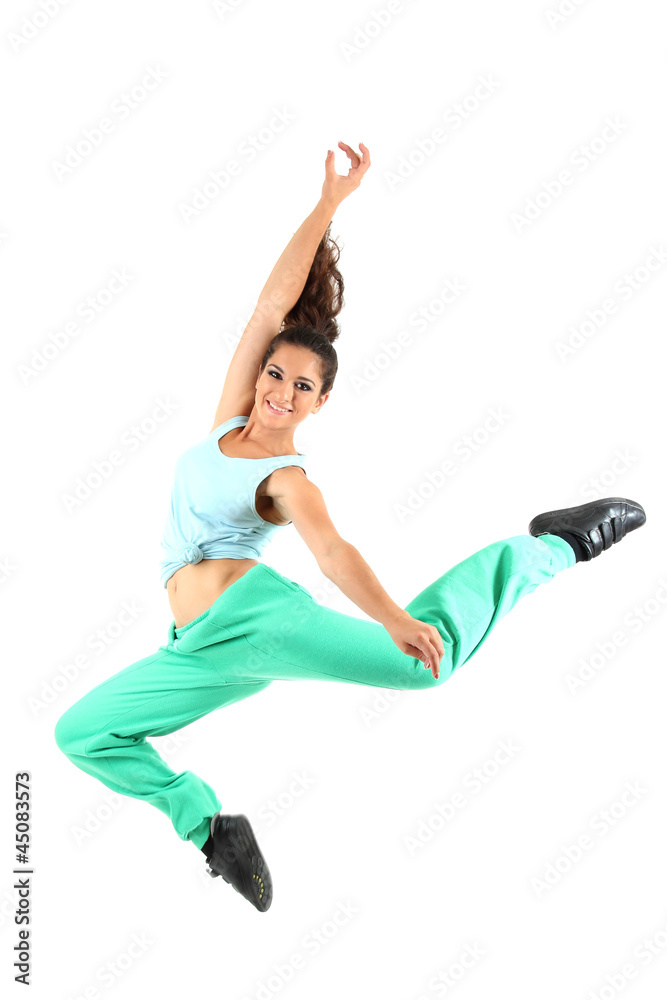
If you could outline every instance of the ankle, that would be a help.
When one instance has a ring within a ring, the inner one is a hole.
[[[207,860],[208,861],[213,852],[214,848],[213,836],[210,832],[209,835],[204,845],[199,849],[204,853]],[[210,824],[212,817],[209,820],[209,830],[210,828]]]
[[[587,561],[587,554],[584,549],[579,540],[574,534],[566,531],[556,531],[551,533],[561,538],[567,542],[574,551],[576,562]]]

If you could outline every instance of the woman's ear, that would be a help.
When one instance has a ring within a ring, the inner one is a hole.
[[[330,391],[325,394],[320,396],[312,412],[317,413],[328,399],[330,395]]]

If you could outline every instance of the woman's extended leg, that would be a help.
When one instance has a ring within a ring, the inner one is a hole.
[[[318,605],[305,588],[260,562],[226,590],[197,624],[174,642],[176,650],[205,653],[231,685],[252,680],[303,679],[331,680],[386,688],[421,689],[438,686],[473,655],[503,616],[523,597],[575,562],[574,552],[565,540],[554,535],[519,535],[491,544],[467,558],[431,583],[406,605],[406,610],[415,618],[436,626],[443,639],[445,650],[437,681],[421,661],[400,651],[383,625]],[[246,646],[232,658],[227,655],[227,645],[220,641],[231,635],[244,638]]]
[[[444,650],[437,681],[418,658],[403,654],[382,624],[320,606],[305,588],[262,562],[255,565],[225,591],[202,616],[183,630],[170,632],[168,648],[205,655],[229,684],[278,679],[324,679],[384,688],[421,689],[438,686],[473,655],[500,620],[523,598],[562,570],[574,566],[579,556],[561,533],[571,536],[583,561],[588,561],[646,522],[644,509],[634,501],[613,497],[574,507],[545,512],[530,521],[529,532],[494,542],[465,559],[424,588],[405,608],[414,618],[434,626],[443,638]],[[235,647],[231,658],[228,638],[242,638],[245,645]]]

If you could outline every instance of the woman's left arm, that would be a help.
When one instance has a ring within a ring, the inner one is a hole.
[[[333,151],[329,151],[325,160],[325,177],[319,202],[292,237],[270,274],[260,294],[256,309],[263,315],[284,317],[295,306],[304,287],[318,247],[329,225],[338,206],[361,182],[363,176],[370,165],[370,156],[366,147],[361,143],[362,158],[350,146],[340,142],[352,164],[347,176],[337,175],[335,168]]]
[[[304,287],[318,247],[329,225],[338,206],[338,202],[323,194],[316,206],[294,234],[278,259],[259,295],[255,312],[268,317],[279,316],[282,320],[297,302]]]
[[[227,371],[223,388],[213,422],[213,430],[232,416],[249,414],[254,404],[256,380],[261,361],[271,340],[280,331],[283,320],[297,302],[302,292],[319,245],[340,202],[359,185],[370,163],[368,151],[362,143],[363,155],[361,159],[350,147],[340,142],[353,164],[346,177],[335,173],[333,151],[328,152],[325,164],[326,175],[319,202],[293,236],[274,267],[262,290],[252,315],[236,347]]]

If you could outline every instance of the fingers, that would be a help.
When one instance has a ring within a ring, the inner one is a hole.
[[[440,667],[440,656],[435,647],[429,644],[427,654],[427,663],[436,679],[439,677]]]
[[[359,160],[359,154],[355,152],[352,148],[352,146],[348,146],[347,142],[339,142],[338,144],[347,154],[351,160],[353,156],[355,160]],[[354,166],[357,166],[356,162]]]
[[[430,669],[436,679],[440,677],[440,665],[445,652],[443,638],[435,627],[423,623],[424,631],[413,632],[411,636],[412,642],[406,640],[399,647],[406,654],[420,660],[423,664],[425,669]]]
[[[360,142],[359,146],[362,151],[362,155],[361,159],[354,149],[347,144],[339,140],[338,144],[346,153],[351,160],[353,160],[353,166],[356,170],[360,165],[363,167],[362,173],[366,171],[370,165],[370,155],[366,146]]]
[[[441,660],[444,655],[444,644],[440,635],[433,626],[432,629],[437,639],[428,634],[424,636],[423,645],[423,650],[427,657],[427,661],[430,666],[435,678],[439,677]]]
[[[444,644],[441,635],[435,627],[422,623],[425,629],[413,637],[414,646],[407,642],[405,652],[414,656],[423,662],[425,668],[431,669],[435,678],[439,678],[441,661],[444,654]]]
[[[416,646],[406,642],[402,652],[421,661],[425,669],[430,669],[436,678],[439,676],[439,657],[435,656],[433,652],[429,650],[426,640],[420,640],[420,645]]]
[[[335,157],[332,149],[330,156],[328,151],[325,160],[325,176],[329,179],[336,176],[335,163]]]
[[[352,162],[352,168],[357,168],[360,164],[360,159],[357,153],[350,146],[346,144],[341,141],[337,144],[345,151],[349,158]]]
[[[445,649],[444,642],[442,636],[438,630],[432,625],[433,639],[434,643],[441,659],[445,653]]]

